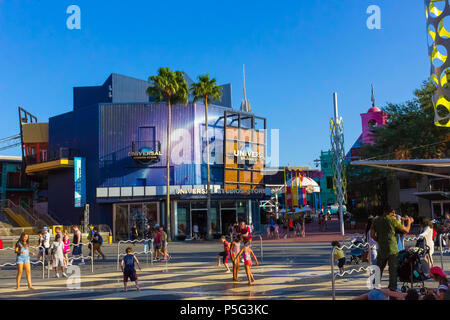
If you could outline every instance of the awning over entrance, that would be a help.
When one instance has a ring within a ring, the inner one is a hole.
[[[26,174],[28,175],[32,175],[45,174],[49,171],[52,170],[68,168],[73,168],[74,166],[74,162],[73,160],[63,159],[57,159],[59,160],[50,161],[37,164],[29,165],[26,166]]]
[[[414,195],[420,198],[427,199],[425,200],[435,201],[450,200],[450,194],[449,192],[431,191],[429,192],[418,192],[414,193]]]
[[[440,174],[426,171],[414,170],[398,167],[403,165],[414,166],[433,167],[437,168],[450,167],[450,159],[411,159],[407,160],[368,160],[352,161],[350,165],[368,166],[385,169],[407,172],[424,175],[430,176],[434,176],[443,178],[450,179],[449,175]]]

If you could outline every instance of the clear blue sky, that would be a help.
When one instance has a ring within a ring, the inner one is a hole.
[[[383,107],[387,102],[402,102],[412,98],[412,93],[429,74],[429,61],[427,57],[426,25],[423,1],[399,0],[379,0],[211,1],[164,1],[0,0],[0,138],[18,133],[17,106],[22,106],[46,122],[50,116],[70,111],[72,107],[72,86],[100,85],[110,73],[119,73],[147,80],[161,65],[187,72],[194,80],[199,74],[208,73],[222,83],[233,83],[233,106],[238,109],[242,98],[242,64],[246,65],[247,94],[255,114],[268,118],[269,128],[280,128],[280,159],[282,165],[313,165],[320,152],[329,148],[329,120],[333,115],[332,92],[337,91],[339,95],[339,109],[344,121],[347,151],[361,132],[360,114],[370,109],[370,85],[374,82],[377,106]],[[66,9],[71,3],[81,7],[81,30],[66,29]],[[367,7],[374,4],[381,8],[382,30],[370,30],[366,27]],[[20,154],[18,148],[1,154]]]

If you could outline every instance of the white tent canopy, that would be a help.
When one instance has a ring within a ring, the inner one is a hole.
[[[305,176],[302,176],[301,184],[299,183],[300,179],[301,178],[297,177],[296,178],[292,180],[292,185],[295,186],[299,186],[304,187],[311,186],[314,188],[314,192],[320,192],[320,187],[315,180]],[[291,179],[288,179],[286,183],[289,188],[291,185]]]

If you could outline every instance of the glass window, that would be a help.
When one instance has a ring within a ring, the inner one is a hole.
[[[182,235],[186,236],[188,235],[188,231],[187,216],[188,211],[187,208],[177,207],[177,215],[178,235]]]
[[[206,201],[192,201],[191,204],[191,208],[194,209],[206,209],[207,206]]]
[[[224,208],[228,208],[235,209],[236,205],[234,201],[221,201],[221,206],[222,210]]]
[[[210,209],[211,219],[211,225],[212,233],[220,233],[219,224],[218,226],[218,221],[219,221],[217,217],[217,209],[211,205],[211,211]]]
[[[118,240],[129,239],[128,220],[128,205],[116,205],[115,216],[115,234],[116,240]]]

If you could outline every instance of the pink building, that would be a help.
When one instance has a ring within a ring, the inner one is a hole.
[[[377,107],[373,106],[365,113],[361,114],[362,126],[362,144],[373,144],[372,131],[379,127],[383,126],[387,122],[388,114]]]

